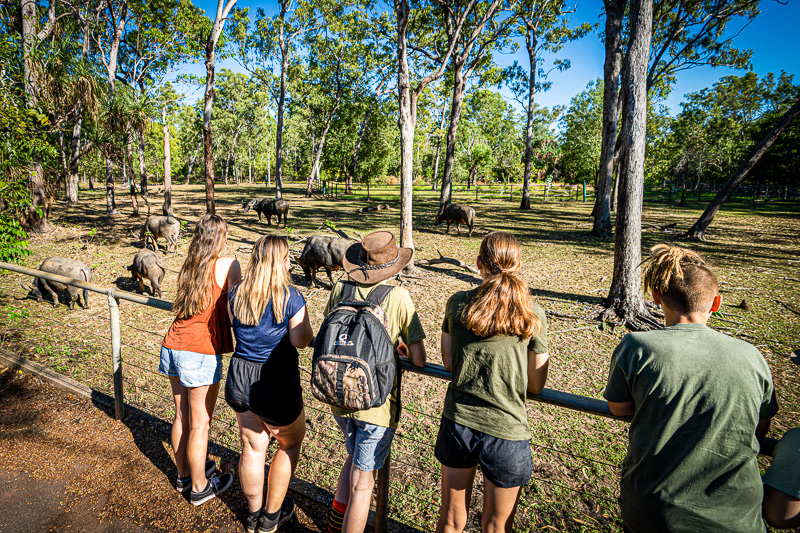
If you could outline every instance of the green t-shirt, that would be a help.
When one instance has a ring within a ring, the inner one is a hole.
[[[425,340],[425,334],[418,315],[409,293],[405,288],[395,286],[382,303],[382,307],[388,319],[391,339],[396,347],[401,339],[408,345]],[[332,411],[335,415],[354,419],[384,427],[396,428],[398,424],[396,414],[398,407],[396,396],[397,390],[397,380],[388,400],[383,405],[366,410],[348,410],[337,407],[331,406]],[[325,316],[341,300],[342,288],[342,282],[338,281],[333,287],[324,311]],[[373,285],[364,285],[357,283],[355,294],[357,299],[364,300],[374,287],[386,282]]]
[[[763,477],[763,483],[795,498],[800,498],[800,428],[787,430],[775,447],[771,465]]]
[[[512,336],[479,337],[463,325],[460,318],[464,308],[477,294],[477,288],[469,291],[456,292],[447,302],[442,331],[451,335],[452,379],[446,395],[443,414],[447,418],[466,427],[503,439],[517,441],[530,439],[530,434],[526,406],[528,350],[534,353],[548,353],[546,334],[547,328],[545,313],[539,305],[532,301],[533,310],[541,324],[541,332],[530,340]]]
[[[771,402],[773,386],[770,370],[763,357],[752,345],[717,332],[701,324],[677,324],[660,330],[626,335],[613,353],[604,397],[611,402],[634,402],[635,411],[629,431],[629,445],[621,476],[621,506],[623,522],[634,533],[681,532],[765,532],[761,517],[762,488],[757,461],[759,444],[754,433],[759,420],[769,418],[777,412],[777,403]]]

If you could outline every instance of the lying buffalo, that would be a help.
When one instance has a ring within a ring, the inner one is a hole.
[[[245,214],[251,209],[257,212],[259,216],[259,221],[261,223],[262,215],[266,216],[268,225],[271,225],[271,217],[276,215],[277,219],[276,225],[280,225],[281,217],[283,217],[284,228],[286,226],[289,207],[289,202],[284,199],[260,199],[256,198],[243,203],[242,209]]]
[[[144,286],[143,279],[149,279],[151,286],[151,294],[160,298],[162,297],[161,284],[165,275],[167,268],[166,260],[162,254],[147,249],[143,249],[138,251],[134,257],[132,265],[126,268],[129,270],[134,281],[138,281],[140,292],[144,293]]]
[[[434,226],[438,226],[443,222],[447,222],[446,235],[449,231],[450,223],[455,223],[458,235],[460,232],[459,224],[464,223],[469,227],[469,236],[471,237],[474,225],[475,211],[471,206],[456,204],[450,204],[441,213],[437,214],[434,224]]]
[[[51,257],[44,260],[40,265],[38,269],[42,271],[70,278],[75,280],[89,282],[92,278],[92,270],[81,261],[72,259],[57,257]],[[27,286],[21,283],[22,287],[27,290],[32,290],[38,302],[42,302],[42,293],[45,291],[49,292],[52,298],[54,307],[58,307],[59,303],[58,296],[59,291],[67,290],[70,296],[69,308],[73,310],[75,302],[79,302],[79,288],[69,285],[36,277],[33,280],[33,286]],[[83,293],[84,308],[88,308],[88,291],[84,288]]]
[[[331,271],[342,268],[342,263],[345,252],[353,242],[345,238],[329,236],[322,236],[316,235],[309,238],[302,252],[297,261],[303,269],[307,281],[311,281],[314,286],[317,287],[316,271],[324,268],[333,287],[333,282]]]
[[[151,241],[156,252],[158,249],[157,239],[164,238],[167,242],[166,251],[168,254],[171,246],[176,253],[179,240],[180,230],[180,222],[172,216],[150,215],[145,222],[140,232],[139,236],[142,241],[145,248]]]

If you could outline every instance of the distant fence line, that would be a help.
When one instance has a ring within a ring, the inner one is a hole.
[[[94,332],[87,332],[98,340],[109,345],[115,414],[118,420],[125,418],[125,396],[123,382],[123,369],[122,348],[149,354],[145,347],[122,343],[121,326],[145,333],[159,341],[164,332],[154,332],[127,324],[121,324],[119,302],[123,300],[169,312],[173,305],[167,301],[115,289],[38,270],[0,262],[0,271],[7,270],[52,281],[106,295],[109,312],[110,337]],[[566,409],[617,420],[630,421],[630,417],[618,417],[612,414],[605,401],[566,392],[546,388],[539,394],[527,394],[528,399]],[[402,468],[409,467],[427,475],[436,473],[401,461],[387,459],[385,466],[378,472],[375,531],[379,533],[385,533],[388,529],[390,478],[391,462],[396,462]],[[416,367],[407,360],[401,360],[401,365],[404,370],[433,378],[450,381],[452,375],[441,365],[427,363],[424,367]],[[601,460],[579,456],[567,451],[557,450],[532,443],[533,447],[570,455],[576,458],[607,465],[615,466]],[[136,394],[152,391],[146,381],[134,380],[131,385]],[[564,487],[550,480],[541,479],[540,481],[602,499],[611,501],[606,497],[580,489]],[[771,455],[776,441],[768,438],[763,441],[761,455]],[[128,362],[124,363],[147,375],[159,375],[153,370]],[[323,434],[318,430],[309,428],[309,432],[323,440],[337,437]],[[409,436],[399,437],[417,445],[432,446],[429,442],[418,441]],[[40,317],[58,327],[77,327],[56,320]],[[310,458],[336,470],[339,466],[332,465],[320,457]],[[409,412],[431,418],[436,416],[404,407]],[[324,413],[324,409],[308,405],[308,409]],[[164,418],[165,412],[155,413],[148,411],[160,418]],[[419,499],[421,503],[430,506],[432,502]],[[230,423],[230,430],[235,424],[235,420]],[[414,497],[404,493],[402,497]]]

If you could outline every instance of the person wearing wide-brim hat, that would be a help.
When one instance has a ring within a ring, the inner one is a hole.
[[[762,508],[762,513],[765,520],[769,525],[777,529],[784,529],[800,527],[800,427],[796,427],[785,432],[780,441],[775,445],[771,465],[762,478],[764,485],[764,498]],[[795,350],[790,356],[790,360],[800,367],[800,350]]]
[[[382,467],[390,451],[391,444],[398,421],[397,380],[395,387],[386,402],[381,406],[366,410],[353,411],[331,406],[333,415],[344,435],[348,455],[342,468],[329,518],[328,531],[335,533],[342,531],[363,531],[367,521],[374,482],[374,472]],[[349,278],[347,282],[339,281],[333,287],[324,312],[326,316],[346,295],[348,299],[364,300],[371,291],[401,271],[413,257],[413,249],[396,246],[393,234],[387,231],[376,231],[365,236],[361,242],[350,245],[343,259],[343,267]],[[399,354],[408,357],[415,366],[424,366],[427,357],[423,341],[425,334],[409,293],[404,287],[393,287],[381,304],[389,323],[389,333]]]

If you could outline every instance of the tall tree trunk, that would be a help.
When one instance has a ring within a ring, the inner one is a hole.
[[[535,77],[537,68],[536,57],[536,50],[537,40],[535,30],[529,27],[526,31],[526,46],[529,58],[530,69],[529,76],[529,87],[528,104],[526,112],[525,157],[524,162],[523,188],[520,209],[527,210],[531,209],[530,200],[531,166],[533,138],[533,119],[535,103],[534,101],[535,91]]]
[[[36,0],[21,0],[23,56],[23,76],[26,107],[34,110],[38,104],[38,83],[37,68],[35,64],[34,53],[39,40],[37,34],[38,18],[36,6]],[[47,209],[47,202],[41,153],[35,147],[31,154],[30,175],[31,205],[28,210],[26,224],[31,231],[44,232],[48,230]],[[51,0],[53,7],[56,0]]]
[[[140,181],[140,191],[143,198],[147,199],[149,195],[148,188],[148,179],[145,158],[145,139],[143,131],[138,131],[138,157]]]
[[[277,115],[275,157],[275,173],[276,199],[282,198],[282,191],[283,179],[282,172],[283,130],[287,79],[288,65],[289,45],[285,38],[283,26],[282,23],[279,27],[279,42],[281,53],[281,72],[279,93]],[[285,11],[282,11],[281,18],[283,18]]]
[[[129,188],[133,210],[132,211],[132,216],[139,216],[139,210],[137,196],[135,175],[134,171],[133,152],[133,141],[131,134],[130,132],[127,136],[126,149],[126,155],[127,159],[130,163],[131,172],[129,180]]]
[[[623,76],[623,89],[626,93],[622,134],[623,150],[623,159],[619,173],[620,185],[616,218],[613,280],[605,304],[608,308],[607,314],[614,313],[633,326],[652,325],[644,301],[641,284],[641,229],[646,135],[647,97],[646,83],[649,51],[652,38],[652,20],[653,0],[631,0],[630,12],[631,43],[626,59],[627,64]]]
[[[214,90],[215,48],[219,37],[223,30],[226,18],[237,0],[218,0],[215,19],[206,44],[206,58],[205,62],[207,75],[204,96],[203,123],[204,157],[206,196],[206,207],[207,213],[215,214],[214,184],[215,178],[214,174],[213,139],[211,121],[211,113],[213,104]]]
[[[442,137],[441,132],[444,126],[446,107],[446,98],[442,105],[441,117],[437,134],[437,142],[435,156],[434,169],[432,183],[432,190],[438,190],[438,174],[440,158]]]
[[[163,214],[172,216],[173,212],[171,196],[171,161],[170,138],[169,125],[167,121],[166,108],[162,106],[163,140],[164,161],[163,165],[164,169],[164,202],[162,208]]]
[[[605,48],[602,143],[599,169],[597,179],[597,187],[592,234],[598,237],[609,237],[611,233],[611,195],[616,137],[619,117],[619,81],[622,56],[622,24],[626,0],[604,0],[606,14],[605,31]]]
[[[400,246],[413,249],[413,230],[412,213],[413,191],[413,152],[414,134],[416,119],[416,94],[411,89],[407,53],[407,28],[410,8],[408,0],[394,0],[394,5],[397,18],[398,91],[398,122],[401,144],[401,169],[400,173],[401,199]],[[409,272],[415,270],[413,258],[406,268]]]
[[[80,139],[83,119],[81,106],[79,105],[77,111],[77,118],[74,125],[70,142],[69,171],[66,194],[66,202],[68,206],[76,205],[78,201],[79,160],[80,144]]]
[[[456,135],[460,119],[460,115],[466,88],[466,81],[463,74],[464,62],[456,59],[454,66],[454,80],[453,93],[449,125],[447,135],[447,140],[444,171],[442,182],[438,212],[441,213],[450,202],[453,169],[455,156]]]
[[[187,173],[185,185],[189,185],[192,174],[193,169],[196,162],[198,153],[203,146],[203,137],[201,136],[196,147],[194,152],[191,158],[187,169]]]
[[[109,91],[108,98],[109,102],[113,101],[115,94],[115,89],[116,75],[118,63],[118,56],[121,40],[126,24],[128,4],[128,0],[123,0],[119,8],[118,16],[112,5],[108,3],[109,16],[113,23],[114,34],[110,44],[109,55],[107,63],[103,55],[103,60],[105,64],[108,76],[108,83]],[[113,166],[109,156],[106,156],[105,166],[106,172],[106,214],[109,215],[117,214],[114,190]]]
[[[203,128],[204,150],[205,183],[206,197],[206,209],[207,213],[215,213],[214,183],[215,179],[214,172],[213,145],[213,140],[211,119],[214,91],[214,62],[215,58],[214,47],[214,43],[209,41],[206,51],[206,72],[207,76],[204,97]]]
[[[723,203],[727,200],[744,180],[753,168],[774,143],[786,128],[800,113],[800,100],[798,100],[781,118],[759,143],[750,155],[740,166],[735,173],[725,184],[699,218],[687,232],[687,236],[693,240],[705,240],[705,232]]]
[[[251,137],[248,132],[248,180],[249,184],[252,184],[252,158],[253,158],[252,154]]]

